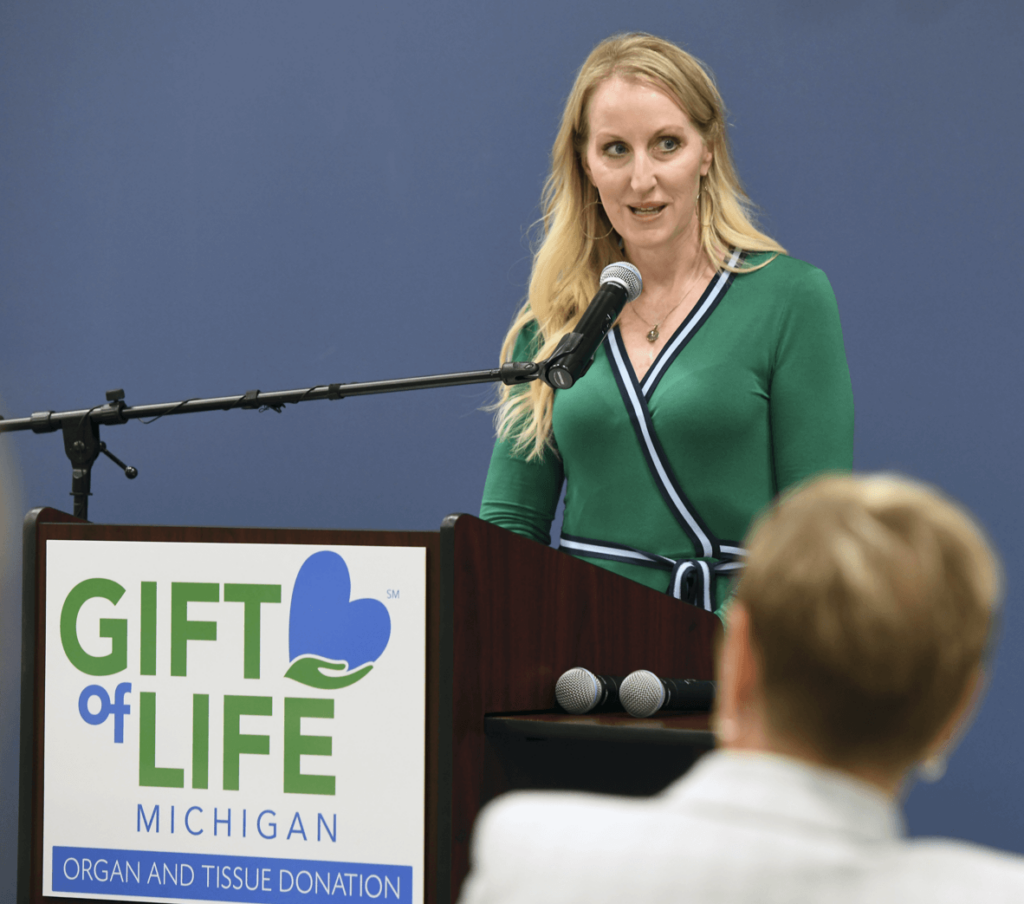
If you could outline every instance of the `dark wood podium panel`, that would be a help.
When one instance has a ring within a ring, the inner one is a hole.
[[[495,794],[513,790],[571,790],[645,797],[657,793],[681,776],[698,757],[715,745],[708,714],[669,714],[658,718],[635,719],[623,713],[576,716],[559,713],[486,716],[485,791]]]
[[[628,716],[595,717],[588,722],[573,722],[555,712],[554,687],[558,677],[570,667],[583,666],[597,673],[622,676],[643,667],[666,677],[712,679],[712,642],[719,623],[715,616],[612,573],[464,514],[448,519],[442,528],[443,594],[452,596],[452,892],[454,898],[468,870],[469,843],[475,814],[495,794],[514,787],[575,787],[627,793],[654,793],[683,771],[710,745],[706,716],[676,716],[644,729]],[[611,760],[605,769],[574,770],[573,760],[597,755],[595,744],[604,745]],[[647,784],[615,781],[633,771],[638,761],[656,778]],[[662,734],[685,726],[679,744],[664,744]],[[531,727],[522,732],[512,724],[533,720]],[[598,726],[601,738],[584,738]]]
[[[577,726],[562,723],[544,724],[532,719],[522,722],[507,717],[488,717],[485,724],[484,791],[491,796],[514,790],[567,790],[633,796],[648,796],[660,792],[689,769],[695,760],[714,745],[710,732],[585,724]]]

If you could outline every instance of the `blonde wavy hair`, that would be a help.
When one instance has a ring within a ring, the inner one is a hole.
[[[699,210],[702,248],[715,268],[745,272],[725,263],[729,248],[785,253],[784,248],[753,225],[752,204],[740,185],[729,151],[725,106],[712,78],[700,61],[670,42],[643,32],[610,37],[596,46],[582,66],[568,98],[551,155],[551,170],[542,192],[542,240],[535,253],[528,295],[504,340],[500,357],[507,362],[523,328],[534,321],[538,325],[531,360],[544,360],[578,321],[598,288],[601,269],[625,256],[618,236],[604,212],[597,192],[582,166],[588,139],[587,107],[596,87],[613,76],[644,80],[668,91],[691,121],[713,154],[710,170],[700,181]],[[515,452],[529,459],[540,458],[551,444],[553,388],[537,380],[528,386],[502,387],[496,420],[499,439],[515,439]]]

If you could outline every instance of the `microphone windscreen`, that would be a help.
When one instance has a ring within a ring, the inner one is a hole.
[[[591,671],[581,667],[575,667],[562,674],[556,683],[555,694],[558,705],[571,714],[583,714],[588,712],[596,706],[601,696],[601,688],[597,678]]]
[[[661,708],[665,701],[665,691],[664,686],[659,678],[651,672],[646,670],[639,670],[633,672],[624,679],[619,690],[619,699],[624,708],[630,715],[640,718],[651,716]]]
[[[636,267],[626,262],[617,262],[607,266],[602,270],[599,281],[601,286],[611,281],[622,286],[627,292],[626,304],[633,301],[642,293],[642,278]]]

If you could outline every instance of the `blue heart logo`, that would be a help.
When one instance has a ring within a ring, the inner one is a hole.
[[[389,612],[381,601],[370,598],[351,600],[351,581],[348,566],[342,557],[333,551],[325,550],[310,555],[299,570],[292,594],[289,621],[289,657],[292,663],[285,675],[306,685],[326,690],[335,689],[354,683],[366,675],[383,652],[390,640],[391,624]]]

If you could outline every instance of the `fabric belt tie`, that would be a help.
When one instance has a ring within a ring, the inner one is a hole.
[[[695,559],[689,558],[674,561],[671,566],[670,583],[667,592],[672,596],[710,612],[714,612],[715,594],[715,578],[729,576],[743,569],[740,561],[713,559]]]
[[[726,577],[739,572],[744,565],[737,557],[746,553],[736,546],[737,558],[687,558],[676,559],[625,546],[616,545],[562,534],[559,547],[577,556],[583,556],[659,568],[670,572],[670,580],[666,592],[675,598],[689,603],[710,612],[714,611],[715,577]]]
[[[711,597],[711,569],[708,563],[702,560],[682,559],[673,563],[668,591],[676,599],[684,600],[693,605],[708,609],[704,602]]]

